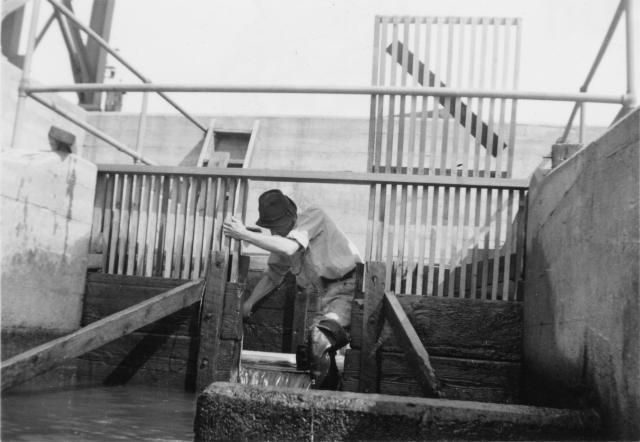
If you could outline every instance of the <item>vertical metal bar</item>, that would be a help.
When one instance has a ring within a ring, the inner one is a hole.
[[[19,148],[23,134],[21,127],[23,122],[25,107],[27,96],[23,89],[26,85],[30,78],[33,55],[35,47],[35,41],[41,0],[34,0],[32,6],[31,17],[26,50],[22,72],[22,76],[20,84],[18,100],[14,120],[14,124],[11,144],[12,148]]]

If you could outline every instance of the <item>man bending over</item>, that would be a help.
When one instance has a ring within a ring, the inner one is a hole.
[[[334,389],[338,387],[339,381],[335,367],[335,352],[349,343],[351,307],[355,286],[355,266],[362,261],[355,246],[327,215],[321,209],[312,207],[298,213],[296,204],[278,189],[272,189],[259,196],[259,218],[256,224],[264,229],[246,228],[239,219],[233,217],[222,225],[225,236],[245,241],[270,252],[267,268],[243,306],[243,316],[248,318],[254,305],[281,284],[287,272],[291,271],[296,277],[297,284],[305,288],[317,287],[320,305],[308,331],[311,373],[317,388]]]

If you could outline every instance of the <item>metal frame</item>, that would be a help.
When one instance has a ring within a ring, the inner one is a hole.
[[[620,0],[609,27],[585,80],[579,90],[583,93],[587,92],[590,83],[593,78],[608,47],[614,33],[620,21],[621,16],[624,11],[625,15],[626,34],[626,82],[627,80],[626,100],[622,103],[623,109],[631,109],[637,105],[637,96],[635,84],[635,31],[633,23],[633,19],[635,12],[633,8],[634,0]],[[572,127],[577,112],[580,110],[579,143],[582,143],[584,139],[585,114],[585,102],[580,102],[576,101],[562,135],[557,141],[557,143],[565,143],[567,140]],[[622,114],[618,114],[615,121],[617,121]]]
[[[624,110],[637,106],[637,95],[635,81],[635,53],[633,17],[635,13],[634,0],[621,0],[613,18],[612,22],[585,82],[578,93],[553,93],[530,91],[511,91],[418,87],[368,87],[288,86],[266,85],[262,86],[228,85],[191,86],[169,84],[163,85],[151,84],[150,80],[134,68],[101,37],[94,31],[80,22],[73,13],[55,0],[47,0],[55,9],[68,18],[70,22],[89,35],[99,45],[126,67],[145,84],[139,85],[106,85],[102,84],[58,85],[33,87],[28,84],[31,70],[31,61],[36,42],[36,30],[40,4],[40,0],[30,0],[34,2],[22,77],[12,136],[12,146],[17,147],[19,143],[20,129],[26,96],[34,97],[35,93],[73,91],[82,92],[117,91],[146,92],[156,92],[206,134],[206,127],[196,120],[166,95],[165,92],[186,92],[320,94],[426,96],[464,97],[556,101],[567,101],[576,103],[564,132],[557,142],[565,142],[572,126],[578,108],[581,109],[581,135],[584,131],[584,114],[585,102],[621,104]],[[590,94],[586,91],[607,47],[624,9],[626,18],[626,68],[627,84],[626,93],[621,95],[605,94]],[[138,134],[135,152],[90,125],[83,123],[82,127],[118,149],[141,161],[151,164],[150,160],[143,160],[141,154],[145,134]],[[144,132],[147,109],[147,99],[143,99],[138,130]],[[77,124],[68,113],[48,103],[50,108],[64,117]],[[27,0],[15,1],[16,6],[24,4]],[[45,100],[39,99],[38,102],[45,105]]]

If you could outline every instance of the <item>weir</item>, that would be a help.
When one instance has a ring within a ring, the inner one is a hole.
[[[10,307],[14,336],[47,327],[56,331],[32,345],[16,345],[1,366],[2,392],[27,391],[47,376],[64,378],[63,385],[174,387],[198,395],[193,426],[195,440],[443,440],[574,440],[640,437],[634,413],[640,407],[638,325],[638,218],[638,151],[639,114],[633,81],[622,96],[587,94],[593,69],[577,95],[518,91],[522,21],[518,18],[375,16],[373,31],[372,85],[367,87],[190,85],[155,85],[108,45],[106,35],[81,23],[67,5],[49,0],[57,19],[86,33],[93,44],[124,64],[143,85],[107,85],[77,65],[78,86],[38,85],[28,81],[40,0],[33,0],[33,22],[16,96],[12,150],[3,154],[3,198],[12,212],[4,234],[12,254],[3,254],[3,289],[12,291],[2,302]],[[243,320],[242,305],[266,266],[266,254],[223,235],[222,222],[232,215],[252,224],[257,194],[277,186],[307,205],[325,203],[363,251],[364,264],[356,267],[348,346],[337,358],[342,391],[317,391],[309,371],[298,368],[295,351],[305,341],[322,293],[299,287],[292,273]],[[369,118],[361,121],[210,117],[196,119],[165,94],[170,91],[220,93],[345,94],[370,96]],[[541,140],[517,137],[517,104],[525,99],[575,102],[569,124],[555,146],[554,169],[531,166],[520,150]],[[145,96],[139,118],[68,111],[56,92],[77,92],[85,109],[91,109],[99,93],[143,92]],[[566,144],[577,108],[581,113],[580,143],[585,135],[583,109],[589,101],[621,104],[615,124],[589,146]],[[53,151],[45,156],[23,152],[27,126],[39,121],[30,105],[37,103],[47,112],[47,131],[54,113],[83,129],[76,135],[55,125],[47,134]],[[147,93],[158,93],[187,120],[147,115]],[[633,0],[622,0],[596,60],[596,68],[622,13],[631,17]],[[336,147],[322,170],[316,170],[318,139],[330,138]],[[69,318],[64,324],[48,324],[45,311],[55,306]],[[62,243],[47,240],[49,221],[66,234]],[[294,162],[279,162],[273,152],[288,149]],[[593,231],[592,249],[581,246],[586,230]],[[32,319],[23,300],[42,305]],[[611,260],[611,266],[596,264],[594,250]],[[574,261],[596,276],[582,277]],[[106,133],[117,127],[126,143]],[[579,224],[581,232],[565,231],[568,224]],[[590,206],[607,208],[607,214],[592,212]],[[351,156],[336,170],[344,152]],[[613,212],[616,220],[601,220]]]

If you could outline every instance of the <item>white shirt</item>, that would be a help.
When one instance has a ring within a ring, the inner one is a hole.
[[[291,257],[273,253],[269,257],[266,273],[275,284],[280,284],[289,270],[296,276],[298,285],[305,287],[318,285],[321,277],[328,279],[337,279],[354,269],[355,265],[363,262],[355,246],[321,208],[311,207],[298,214],[297,220],[292,230],[288,233],[287,238],[294,240],[302,247]]]

